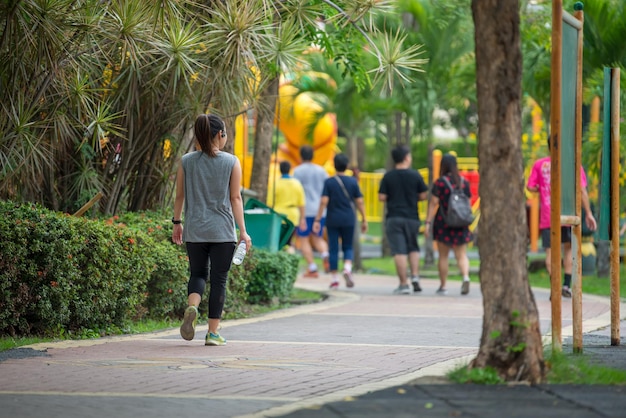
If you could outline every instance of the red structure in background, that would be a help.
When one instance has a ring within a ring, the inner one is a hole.
[[[478,192],[479,188],[479,175],[478,171],[474,170],[460,170],[458,173],[468,181],[470,185],[471,199],[471,204],[473,205],[479,196]]]

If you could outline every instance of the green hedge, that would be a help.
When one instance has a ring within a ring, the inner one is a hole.
[[[102,223],[55,213],[36,205],[17,205],[10,202],[0,202],[0,334],[21,335],[57,335],[61,332],[123,324],[126,319],[133,317],[145,299],[143,289],[153,267],[143,255],[141,248],[150,245],[148,237],[123,228],[109,227]]]
[[[266,251],[252,249],[253,254],[252,261],[254,265],[253,271],[248,280],[247,290],[248,294],[248,302],[253,304],[260,303],[266,304],[271,303],[278,303],[284,301],[289,297],[298,273],[298,257],[294,255],[284,252],[271,253]]]
[[[121,328],[129,321],[144,317],[180,319],[187,304],[188,261],[184,247],[171,243],[171,223],[163,214],[155,213],[128,214],[95,221],[52,212],[38,205],[0,202],[0,335],[45,335],[56,336],[94,330],[100,334],[113,327]],[[231,268],[224,318],[237,318],[245,315],[249,304],[267,304],[288,299],[297,275],[298,257],[284,253],[274,253],[252,248],[242,265]],[[201,304],[201,312],[206,312],[206,299]]]

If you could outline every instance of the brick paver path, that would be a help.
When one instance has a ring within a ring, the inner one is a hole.
[[[424,375],[438,375],[469,360],[477,352],[482,324],[482,301],[478,284],[473,282],[469,296],[460,296],[460,282],[449,282],[449,296],[435,296],[438,281],[422,279],[423,293],[410,295],[391,295],[398,279],[388,276],[362,275],[356,277],[356,287],[332,292],[328,300],[319,304],[299,307],[251,319],[223,322],[222,334],[228,339],[228,345],[221,347],[204,347],[206,324],[198,325],[195,340],[188,342],[181,339],[177,329],[152,334],[44,344],[33,347],[47,352],[43,355],[0,362],[0,417],[53,417],[160,417],[201,415],[211,417],[245,417],[278,415],[306,406],[332,401],[407,382]],[[585,296],[583,302],[585,331],[609,324],[609,302],[603,298]],[[550,307],[547,290],[536,290],[535,294],[541,318],[541,328],[544,333],[550,331]],[[322,276],[318,279],[298,279],[297,286],[326,291],[329,277]],[[571,332],[571,301],[563,300],[563,336]]]

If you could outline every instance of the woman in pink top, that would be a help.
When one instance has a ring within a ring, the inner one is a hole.
[[[542,241],[542,246],[545,250],[546,254],[545,264],[549,275],[551,271],[551,246],[550,242],[551,200],[550,169],[551,164],[550,157],[545,157],[536,161],[533,166],[527,184],[527,189],[532,192],[538,192],[540,200],[540,220],[539,225]],[[571,226],[561,226],[561,241],[563,244],[563,259],[564,281],[562,292],[563,297],[571,297],[571,279],[573,259],[572,257],[571,236]],[[597,227],[595,219],[590,208],[588,195],[586,190],[587,184],[587,179],[584,170],[581,166],[581,177],[582,205],[585,210],[586,215],[585,220],[588,228],[593,231]]]

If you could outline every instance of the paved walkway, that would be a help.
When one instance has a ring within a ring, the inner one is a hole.
[[[570,387],[521,387],[432,384],[450,369],[467,362],[477,352],[482,324],[482,303],[479,285],[473,282],[469,296],[460,296],[460,282],[449,282],[449,296],[435,296],[438,280],[423,279],[423,293],[410,295],[391,295],[398,280],[390,276],[357,275],[355,288],[330,292],[330,297],[323,303],[297,307],[256,318],[223,322],[222,334],[228,339],[228,345],[221,347],[204,347],[205,325],[198,326],[195,340],[188,342],[181,339],[177,328],[157,333],[99,339],[41,344],[9,352],[0,363],[0,417],[151,417],[192,416],[253,418],[274,416],[315,417],[411,416],[430,417],[467,416],[479,417],[530,416],[530,404],[560,413],[536,416],[623,416],[626,409],[626,388],[586,388],[577,391]],[[608,299],[584,295],[583,301],[584,332],[595,332],[596,343],[607,345],[611,342],[603,329],[611,322]],[[543,332],[550,331],[550,309],[547,290],[535,290]],[[298,280],[297,286],[318,290],[327,290],[328,277]],[[571,301],[563,300],[563,337],[571,336]],[[505,407],[525,414],[502,413]],[[602,405],[581,408],[585,402]]]

